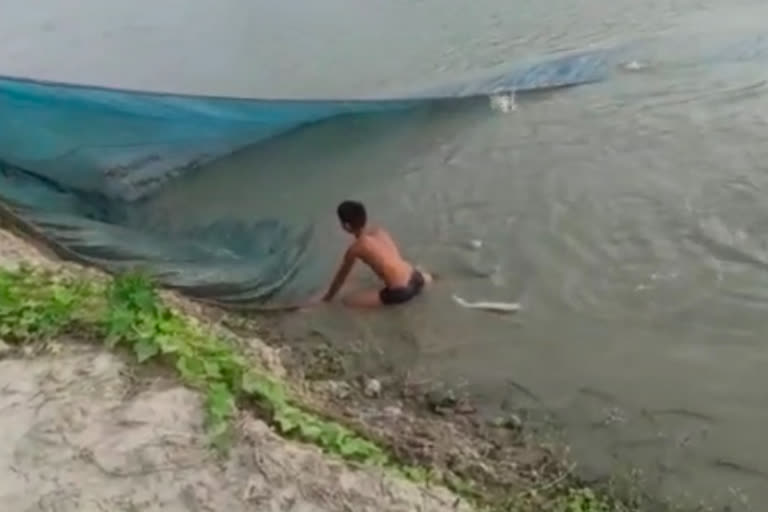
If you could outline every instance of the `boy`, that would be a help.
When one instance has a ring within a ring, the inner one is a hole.
[[[366,290],[351,294],[343,299],[344,304],[351,307],[366,308],[405,303],[419,294],[425,286],[432,282],[432,278],[428,273],[418,270],[402,258],[398,248],[388,232],[380,227],[368,226],[366,209],[363,204],[357,201],[345,200],[337,206],[337,215],[343,229],[355,237],[345,254],[341,264],[327,292],[323,297],[323,301],[331,301],[342,286],[357,259],[367,264],[376,275],[383,281],[385,286],[380,290]]]

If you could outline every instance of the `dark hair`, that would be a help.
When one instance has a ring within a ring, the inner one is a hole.
[[[337,214],[341,222],[347,224],[353,229],[360,229],[364,227],[367,221],[367,213],[363,204],[359,201],[345,200],[338,205],[337,210]]]

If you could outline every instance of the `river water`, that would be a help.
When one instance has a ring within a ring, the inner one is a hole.
[[[442,274],[432,293],[408,308],[355,316],[332,307],[285,319],[285,328],[298,334],[318,331],[334,339],[376,348],[393,365],[466,385],[487,413],[496,414],[502,402],[548,412],[566,431],[579,460],[599,473],[627,464],[642,466],[665,492],[728,501],[747,496],[756,511],[768,504],[768,452],[763,442],[768,426],[768,354],[764,333],[768,302],[768,188],[766,130],[768,123],[768,69],[756,51],[768,44],[759,38],[737,45],[764,30],[768,3],[744,0],[543,0],[423,0],[298,2],[219,0],[108,3],[86,0],[65,4],[48,0],[32,7],[18,0],[5,0],[0,19],[0,69],[2,73],[135,88],[256,96],[345,96],[413,86],[556,51],[633,44],[632,58],[607,81],[566,90],[518,97],[513,112],[499,113],[480,101],[376,120],[324,125],[223,161],[162,191],[151,204],[156,215],[192,223],[208,218],[249,218],[268,215],[314,223],[316,259],[309,270],[317,283],[329,280],[345,241],[333,218],[336,202],[350,195],[366,201],[375,219],[391,229],[410,257]],[[521,301],[523,310],[511,318],[462,309],[450,298],[455,293],[469,299]]]

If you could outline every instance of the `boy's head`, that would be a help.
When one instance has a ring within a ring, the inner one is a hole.
[[[367,220],[367,213],[365,207],[361,202],[349,200],[345,200],[338,205],[337,210],[337,215],[342,226],[347,232],[356,233],[360,231],[365,227]]]

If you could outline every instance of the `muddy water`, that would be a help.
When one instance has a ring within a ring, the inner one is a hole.
[[[766,60],[760,60],[761,39],[730,47],[763,29],[768,10],[765,2],[708,0],[543,2],[485,0],[471,3],[403,0],[376,5],[337,0],[322,5],[275,2],[134,2],[119,6],[84,1],[80,10],[30,8],[14,0],[4,10],[0,62],[5,73],[180,91],[260,95],[350,94],[410,85],[549,51],[633,43],[632,57],[605,82],[555,93],[517,98],[517,110],[502,115],[481,102],[410,114],[408,119],[321,125],[274,146],[248,152],[178,182],[155,199],[153,209],[182,223],[214,218],[271,215],[316,224],[315,259],[305,271],[314,285],[329,279],[344,240],[334,224],[333,209],[339,199],[352,195],[367,201],[374,216],[393,230],[411,257],[443,274],[433,292],[407,309],[354,316],[331,308],[285,319],[285,328],[300,335],[315,329],[336,340],[378,350],[381,361],[466,385],[490,414],[504,402],[545,411],[565,429],[586,466],[601,472],[625,464],[640,464],[669,493],[687,492],[721,501],[747,495],[757,511],[768,502],[768,451],[761,447],[768,426],[765,321],[768,304],[768,213]],[[468,299],[520,300],[523,310],[511,318],[461,309],[450,298],[454,292]],[[360,270],[357,285],[371,280]]]

